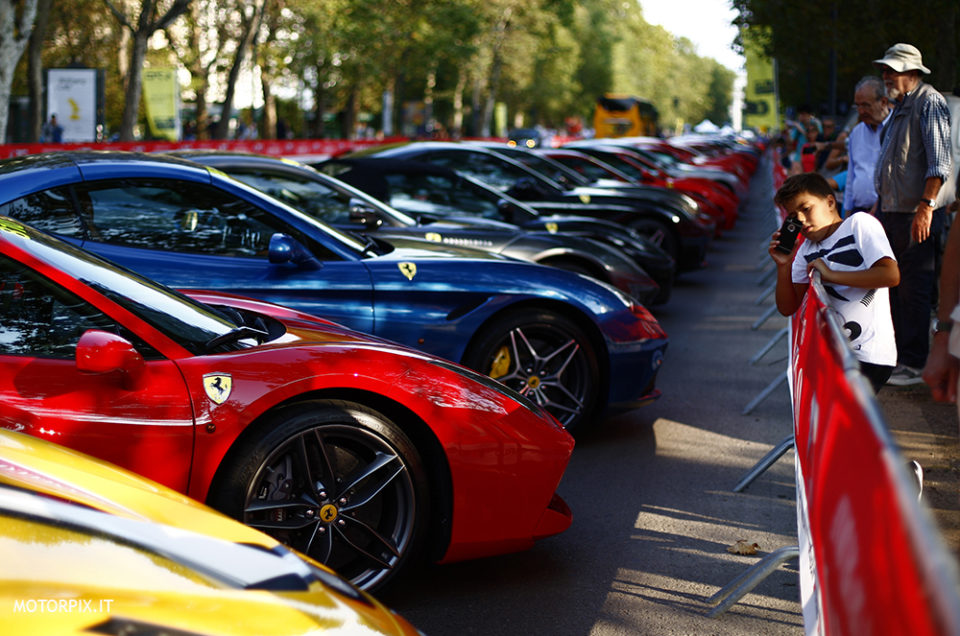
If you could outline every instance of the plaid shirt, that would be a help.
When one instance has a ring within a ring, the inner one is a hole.
[[[927,166],[924,179],[936,176],[946,183],[952,168],[952,150],[950,137],[951,121],[949,109],[945,99],[938,93],[933,93],[937,98],[929,99],[919,104],[920,118],[923,144],[926,150]],[[881,146],[880,157],[885,156],[893,135],[884,135]],[[875,189],[880,192],[879,170],[874,175],[874,181]]]

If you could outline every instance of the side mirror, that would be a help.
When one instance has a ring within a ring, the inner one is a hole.
[[[290,235],[282,233],[274,233],[270,239],[268,249],[268,259],[270,263],[276,265],[290,263],[301,266],[309,263],[319,267],[319,263],[312,255],[312,254]]]
[[[360,224],[367,229],[376,229],[383,223],[382,219],[376,210],[360,199],[354,198],[349,201],[349,208],[350,222]]]
[[[76,366],[80,372],[94,374],[106,374],[118,371],[122,376],[124,388],[132,388],[137,385],[145,370],[145,363],[141,355],[128,340],[116,334],[92,328],[81,335],[76,348]]]

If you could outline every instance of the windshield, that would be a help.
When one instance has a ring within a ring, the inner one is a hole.
[[[588,185],[590,181],[561,163],[549,158],[538,155],[531,151],[510,149],[492,148],[494,152],[505,155],[554,180],[560,182],[567,180],[576,185]]]
[[[358,203],[374,208],[395,225],[406,226],[416,225],[416,220],[398,211],[387,208],[372,198],[361,192],[352,188],[337,188],[320,182],[306,175],[298,176],[260,171],[249,171],[238,168],[227,168],[230,175],[300,210],[321,221],[331,224],[349,224],[354,221],[353,215]]]
[[[256,199],[265,197],[277,206],[281,207],[289,213],[337,241],[341,244],[359,253],[364,253],[365,247],[364,242],[356,237],[341,231],[323,222],[298,208],[292,206],[288,203],[259,190],[254,187],[235,178],[216,168],[208,167],[212,174],[220,177],[230,182],[233,187],[241,189],[251,194],[252,198]],[[223,186],[214,180],[214,185],[219,187]]]
[[[615,167],[636,180],[641,181],[647,176],[644,170],[633,164],[627,160],[615,154],[611,153],[602,156],[601,160],[608,162]]]
[[[649,148],[645,148],[641,149],[636,149],[637,153],[645,157],[663,167],[673,167],[677,166],[679,162],[670,154],[664,151],[660,151]]]
[[[59,270],[67,272],[142,319],[180,344],[193,353],[206,352],[206,343],[235,329],[237,325],[215,310],[175,291],[141,277],[134,273],[12,220],[0,219],[0,233],[9,241]],[[251,344],[257,341],[250,339]]]

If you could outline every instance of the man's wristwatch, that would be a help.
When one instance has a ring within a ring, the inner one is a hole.
[[[921,202],[927,204],[929,207],[934,208],[936,207],[936,200],[931,198],[923,198],[922,197]]]
[[[944,321],[937,319],[934,324],[934,333],[950,333],[953,323],[951,320]]]

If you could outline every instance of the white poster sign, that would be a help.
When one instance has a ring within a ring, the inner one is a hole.
[[[47,121],[51,115],[56,115],[57,122],[63,129],[62,142],[95,142],[96,132],[96,117],[97,73],[96,69],[47,69]]]

